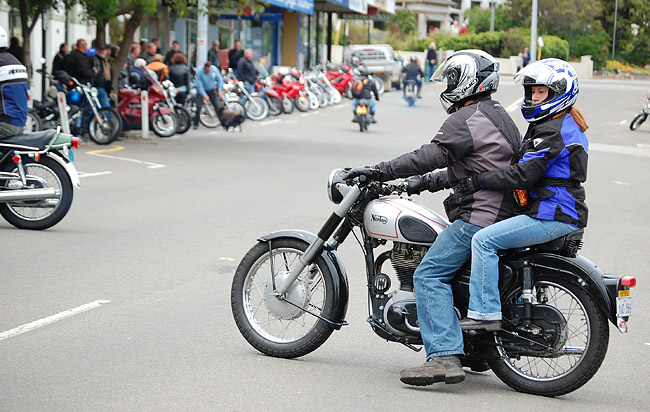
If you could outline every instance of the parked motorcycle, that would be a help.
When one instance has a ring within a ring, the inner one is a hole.
[[[17,228],[39,230],[46,229],[58,223],[69,211],[73,198],[73,186],[80,187],[79,176],[72,162],[74,159],[72,150],[80,146],[81,140],[68,134],[61,133],[57,130],[46,130],[7,138],[0,140],[0,214],[8,222]]]
[[[178,123],[176,134],[183,134],[189,130],[192,120],[189,110],[182,105],[178,104],[175,99],[177,91],[173,83],[169,80],[163,80],[160,84],[163,90],[166,104],[170,108],[176,116]]]
[[[166,94],[162,86],[157,82],[151,84],[148,93],[148,101],[149,121],[151,128],[156,135],[160,137],[169,137],[175,134],[178,128],[179,124],[178,118],[175,114],[173,109],[167,104]],[[118,91],[118,105],[117,109],[123,120],[125,129],[141,129],[142,125],[142,120],[141,89],[125,88]]]
[[[239,81],[233,76],[231,70],[231,79],[225,78],[224,85],[224,91],[226,91],[225,102],[240,102],[246,110],[242,112],[251,120],[260,121],[266,118],[269,113],[269,107],[266,101],[257,92],[249,93],[246,89],[243,81]]]
[[[346,181],[344,170],[335,169],[329,177],[328,196],[337,207],[317,235],[301,230],[281,230],[260,237],[257,244],[244,256],[235,272],[231,292],[231,307],[236,324],[244,338],[260,352],[274,357],[295,358],[312,352],[325,342],[334,330],[348,324],[345,320],[349,293],[347,275],[337,249],[352,232],[359,241],[364,255],[369,301],[369,322],[374,332],[383,339],[399,343],[415,351],[421,345],[412,275],[435,239],[448,224],[442,216],[408,199],[396,196],[405,191],[405,184],[394,185],[372,181],[364,176]],[[605,357],[609,338],[608,319],[622,332],[626,332],[632,305],[630,289],[636,285],[635,277],[604,274],[600,268],[578,253],[582,243],[583,230],[578,230],[567,236],[523,249],[502,251],[500,262],[500,285],[503,321],[502,329],[496,332],[464,331],[465,348],[464,363],[486,361],[500,380],[518,391],[545,396],[556,396],[572,392],[583,385],[595,374]],[[470,267],[468,262],[451,283],[458,317],[467,316]],[[390,261],[394,274],[385,264]]]
[[[646,121],[647,118],[650,113],[650,91],[646,97],[646,101],[643,108],[634,118],[631,123],[629,127],[632,131],[636,130],[642,123]]]

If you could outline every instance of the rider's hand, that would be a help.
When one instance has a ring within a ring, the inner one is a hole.
[[[466,195],[474,193],[481,189],[481,186],[479,182],[479,175],[475,173],[470,173],[468,177],[460,180],[455,188],[455,193],[460,193]]]
[[[354,178],[364,176],[359,181],[365,181],[366,179],[375,180],[380,180],[382,176],[382,172],[375,166],[363,166],[361,167],[351,168],[347,168],[343,170],[342,177],[345,180],[349,180]]]
[[[404,182],[406,186],[406,191],[409,196],[414,195],[418,195],[421,193],[423,184],[423,176],[417,175],[405,179]]]
[[[209,101],[209,97],[208,95],[204,95],[203,97],[204,101],[208,102]]]
[[[218,91],[218,95],[220,98],[224,96],[225,92],[223,91]]]

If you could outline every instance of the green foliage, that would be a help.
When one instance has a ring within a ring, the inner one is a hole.
[[[529,28],[510,28],[504,34],[501,43],[500,57],[517,56],[526,47],[530,45],[530,38],[531,34]]]
[[[486,32],[478,34],[471,34],[473,33],[457,36],[440,37],[436,42],[437,47],[439,48],[455,50],[472,49],[478,49],[483,50],[492,55],[497,56],[500,54],[501,42],[505,32],[494,32]]]
[[[416,31],[416,16],[414,12],[406,10],[396,10],[395,14],[389,16],[388,22],[393,24],[388,26],[395,28],[397,28],[397,30],[407,36]],[[392,30],[389,27],[389,31]]]
[[[646,64],[650,62],[650,27],[648,23],[650,20],[650,1],[646,0],[619,0],[617,16],[616,33],[616,55],[618,59],[636,64]],[[602,0],[603,6],[603,11],[600,20],[605,31],[611,36],[613,35],[615,10],[615,0]]]
[[[569,45],[567,41],[560,38],[556,36],[550,35],[543,35],[544,47],[542,48],[541,55],[542,58],[552,58],[550,57],[558,58],[564,60],[569,60]]]
[[[473,33],[479,33],[489,31],[491,19],[491,11],[489,8],[485,9],[478,6],[475,6],[470,9],[465,11],[464,17],[468,19],[468,30]],[[503,5],[498,5],[495,9],[495,18],[494,29],[498,31],[502,31],[516,26],[517,22],[512,17],[509,8]]]
[[[538,32],[551,34],[564,37],[573,32],[578,30],[582,30],[586,27],[591,28],[599,28],[600,26],[598,19],[602,12],[602,0],[538,0]],[[531,22],[532,8],[532,2],[529,0],[511,0],[509,11],[510,17],[524,27],[529,27]]]
[[[605,68],[607,61],[611,56],[610,48],[612,43],[609,35],[601,29],[589,31],[579,31],[571,35],[568,40],[569,46],[569,53],[572,58],[577,58],[584,55],[591,55],[594,62],[594,68],[599,69]]]

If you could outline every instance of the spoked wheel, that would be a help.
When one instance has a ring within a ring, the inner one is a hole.
[[[157,136],[162,137],[170,137],[175,134],[178,127],[178,120],[175,114],[171,113],[163,114],[159,112],[155,112],[151,119],[151,123],[152,129]]]
[[[373,77],[373,80],[377,89],[377,90],[380,95],[384,93],[385,91],[385,85],[384,80],[380,77]]]
[[[644,113],[640,113],[635,116],[635,117],[630,124],[629,128],[633,131],[637,129],[646,120],[648,115]]]
[[[323,344],[331,334],[333,330],[329,324],[286,302],[289,301],[327,319],[331,319],[334,301],[332,275],[321,257],[316,258],[312,264],[306,268],[286,294],[285,300],[281,300],[274,295],[274,286],[279,287],[287,276],[291,267],[304,253],[309,244],[295,239],[285,238],[271,241],[271,251],[268,243],[260,242],[245,255],[235,272],[231,292],[231,307],[236,324],[243,336],[251,345],[264,354],[284,358],[294,358],[308,354]]]
[[[188,131],[191,125],[192,119],[191,115],[189,110],[183,106],[179,105],[175,105],[175,110],[178,122],[178,127],[176,131],[177,134],[182,134]]]
[[[25,229],[39,230],[46,229],[58,223],[69,211],[73,198],[73,187],[69,175],[61,164],[47,156],[41,156],[38,162],[31,157],[23,156],[22,160],[27,178],[26,187],[18,180],[0,180],[0,186],[6,186],[8,190],[17,189],[54,189],[53,197],[44,199],[34,200],[14,201],[6,203],[0,203],[0,213],[9,223],[18,228]],[[19,173],[13,162],[5,170],[6,172]]]
[[[543,348],[539,345],[506,344],[512,336],[505,329],[494,335],[495,355],[501,359],[493,359],[488,361],[495,374],[506,384],[518,391],[543,396],[558,396],[574,391],[586,383],[598,370],[606,354],[609,336],[607,319],[588,294],[582,288],[564,280],[545,280],[541,278],[535,281],[535,289],[533,293],[536,305],[541,304],[551,306],[561,313],[566,323],[565,327],[556,331],[555,336],[549,343],[547,348]],[[514,304],[520,292],[508,300]]]
[[[41,131],[43,128],[43,123],[40,117],[37,112],[32,109],[28,109],[27,114],[26,122],[24,130],[25,133]]]
[[[267,102],[262,98],[258,96],[253,96],[245,101],[244,106],[246,110],[246,114],[248,118],[255,121],[259,121],[264,119],[268,116],[269,112],[269,108]]]
[[[121,117],[115,108],[111,107],[107,107],[99,110],[99,122],[94,115],[91,119],[89,127],[90,136],[91,140],[97,144],[102,145],[110,144],[118,137],[122,130],[122,121]]]
[[[269,97],[268,101],[269,109],[269,114],[273,116],[281,115],[282,111],[283,102],[280,98],[276,97]]]
[[[306,96],[308,95],[298,95],[295,99],[295,107],[300,111],[305,112],[310,110],[310,99]]]

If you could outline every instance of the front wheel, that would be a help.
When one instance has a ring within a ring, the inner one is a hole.
[[[383,94],[386,90],[385,88],[385,84],[384,80],[380,77],[373,77],[373,80],[375,84],[375,86],[377,90],[380,95]]]
[[[648,115],[644,113],[638,113],[632,121],[629,127],[632,131],[636,130],[647,118]]]
[[[65,217],[71,206],[73,198],[73,186],[70,178],[64,167],[55,160],[47,156],[41,156],[37,162],[33,157],[23,156],[22,161],[26,176],[26,183],[25,187],[20,180],[0,180],[0,185],[10,190],[41,189],[50,188],[54,189],[54,196],[46,199],[34,200],[14,201],[0,204],[0,213],[9,223],[18,228],[36,230],[46,229],[56,224]],[[12,161],[3,171],[14,173],[19,173],[17,168]]]
[[[178,127],[176,133],[178,134],[182,134],[188,131],[190,127],[192,122],[192,118],[189,110],[181,105],[175,105],[174,110],[175,110],[178,122]]]
[[[296,97],[294,102],[297,109],[302,112],[306,112],[310,110],[310,100],[307,96],[306,94],[301,94]]]
[[[122,120],[116,108],[111,107],[106,107],[98,110],[98,117],[92,116],[89,127],[89,132],[91,140],[97,144],[102,145],[110,144],[118,137],[122,130]]]
[[[606,317],[583,288],[565,280],[540,277],[535,280],[534,305],[547,305],[559,312],[566,322],[563,327],[556,326],[556,330],[552,337],[548,338],[547,347],[532,344],[533,340],[527,339],[531,344],[513,344],[511,340],[516,332],[507,332],[506,328],[496,334],[491,345],[495,356],[488,363],[498,378],[517,391],[544,396],[558,396],[574,391],[586,383],[598,370],[606,354],[609,336],[609,329]],[[516,293],[511,299],[507,299],[506,303],[514,303],[520,294]],[[544,333],[549,332],[546,326]]]
[[[269,113],[269,109],[268,105],[264,99],[258,96],[252,96],[251,98],[246,100],[244,104],[244,109],[245,107],[247,117],[252,120],[256,121],[260,121],[266,118]]]
[[[152,129],[155,134],[160,137],[170,137],[175,134],[178,127],[178,122],[177,118],[175,114],[171,112],[166,114],[163,114],[158,111],[156,111],[151,118],[151,123]]]
[[[282,100],[282,109],[283,113],[288,114],[292,113],[294,109],[295,105],[293,100],[285,96]]]
[[[269,112],[270,115],[275,116],[279,115],[283,112],[282,111],[283,102],[279,97],[269,96],[268,100]]]
[[[270,244],[262,241],[248,251],[240,263],[235,273],[231,291],[231,306],[235,322],[244,338],[255,348],[266,355],[284,358],[295,358],[308,354],[322,345],[332,333],[332,327],[324,321],[299,309],[304,308],[330,320],[334,311],[334,291],[332,275],[322,257],[317,257],[303,272],[289,289],[284,299],[277,298],[274,294],[274,283],[277,288],[286,278],[291,268],[303,255],[308,246],[306,242],[290,238],[274,239]]]

